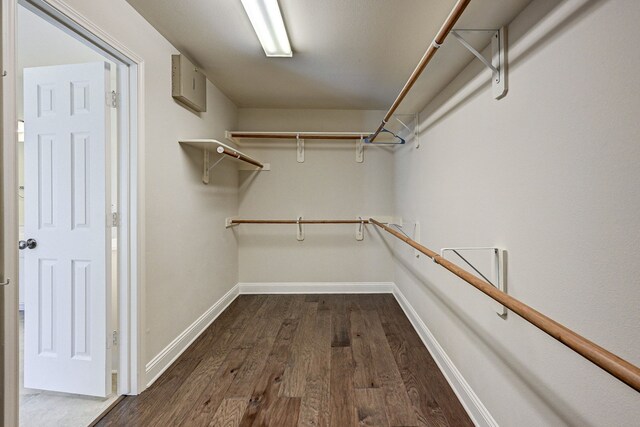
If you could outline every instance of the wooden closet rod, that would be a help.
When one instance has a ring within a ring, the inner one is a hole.
[[[381,228],[427,256],[440,265],[518,315],[598,366],[640,393],[640,368],[628,362],[548,317],[500,290],[483,280],[452,263],[433,251],[370,217],[369,222]]]
[[[446,38],[470,2],[470,0],[458,0],[456,4],[434,39],[416,67],[384,117],[381,123],[377,129],[369,138],[369,142],[373,142],[383,129],[413,86],[424,70],[438,49],[444,42]]]
[[[253,132],[229,131],[226,136],[230,139],[290,139],[294,140],[299,139],[343,140],[349,140],[351,141],[365,138],[368,133],[360,133],[346,132],[342,133],[336,132]]]
[[[310,219],[294,220],[272,220],[250,219],[235,219],[231,220],[231,224],[358,224],[362,223],[366,224],[370,223],[369,220],[360,220],[356,219],[352,220],[327,219],[317,220]]]
[[[262,168],[265,166],[263,164],[239,152],[227,148],[220,145],[216,150],[220,154],[224,154],[235,158],[251,164],[260,168]]]

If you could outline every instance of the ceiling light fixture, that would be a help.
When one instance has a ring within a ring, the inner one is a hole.
[[[278,0],[241,0],[243,6],[248,16],[262,46],[267,57],[292,57],[292,51],[280,9],[278,4]]]

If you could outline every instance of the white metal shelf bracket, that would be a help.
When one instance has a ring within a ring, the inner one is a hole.
[[[225,139],[229,141],[237,144],[238,143],[239,143],[238,139],[237,139],[232,136],[232,132],[231,132],[227,130],[225,132]]]
[[[357,218],[361,221],[357,224],[356,233],[356,240],[359,241],[363,241],[364,239],[364,226],[365,220],[360,216]]]
[[[237,217],[228,217],[226,218],[225,219],[225,228],[229,228],[236,227],[240,224],[234,223],[233,224],[233,220],[237,219]]]
[[[304,154],[305,156],[304,149],[304,139],[301,139],[299,135],[296,135],[297,147],[297,162],[299,163],[303,163],[305,159]]]
[[[505,254],[506,250],[496,247],[459,247],[457,248],[442,248],[440,252],[440,256],[444,257],[445,252],[450,251],[454,253],[486,281],[490,284],[503,292],[507,293]],[[491,280],[486,276],[460,253],[462,251],[490,251],[492,257],[491,264],[491,271],[489,274]],[[503,305],[493,303],[495,306],[495,310],[498,315],[504,319],[507,315],[507,308]]]
[[[304,241],[304,234],[303,223],[302,225],[300,221],[304,218],[301,216],[299,216],[297,222],[297,240],[300,241]]]
[[[488,68],[492,71],[492,91],[494,99],[501,99],[507,94],[506,63],[506,26],[496,30],[464,29],[451,30],[451,34],[468,50]],[[486,58],[465,40],[461,34],[459,34],[465,32],[491,32],[491,61]]]
[[[414,224],[414,241],[415,241],[420,244],[421,242],[421,233],[420,222],[416,221]],[[421,252],[417,250],[414,250],[414,255],[416,258],[420,258]]]
[[[364,159],[364,137],[365,136],[361,135],[360,139],[356,140],[356,162],[359,163],[363,163]]]
[[[204,159],[203,160],[203,175],[202,180],[204,184],[209,184],[209,179],[210,171],[214,168],[221,162],[224,160],[224,156],[220,158],[214,163],[211,166],[210,161],[210,152],[206,150],[203,150]]]

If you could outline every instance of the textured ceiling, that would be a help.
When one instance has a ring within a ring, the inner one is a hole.
[[[279,0],[294,52],[293,58],[269,58],[265,56],[239,0],[128,0],[143,16],[183,53],[204,69],[208,78],[240,107],[355,109],[387,109],[405,82],[454,4],[452,0]],[[425,72],[399,111],[414,112],[441,90],[473,57],[450,37]],[[456,28],[496,28],[509,23],[531,0],[473,0]],[[489,35],[470,36],[476,48],[488,44]]]

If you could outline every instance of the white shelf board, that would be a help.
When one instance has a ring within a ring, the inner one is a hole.
[[[208,184],[209,182],[209,173],[211,168],[216,166],[217,162],[210,166],[211,163],[210,156],[212,152],[219,158],[225,156],[217,151],[219,147],[224,148],[262,164],[262,168],[257,167],[237,158],[233,156],[226,156],[236,161],[238,165],[238,170],[263,171],[271,171],[270,164],[261,162],[252,157],[245,154],[233,147],[214,139],[183,139],[178,141],[181,145],[201,149],[204,153],[203,176],[203,183]]]
[[[235,151],[241,154],[246,155],[235,148],[214,139],[185,139],[179,141],[180,144],[189,146],[217,153],[216,151],[219,146]]]

